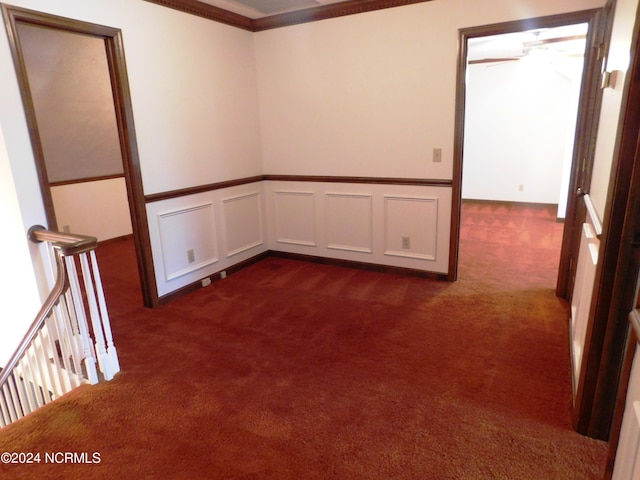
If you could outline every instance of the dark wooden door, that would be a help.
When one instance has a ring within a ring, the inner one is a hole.
[[[601,80],[604,62],[604,56],[610,36],[612,17],[613,1],[609,1],[605,7],[597,13],[590,25],[585,56],[585,60],[575,139],[571,174],[569,184],[569,192],[556,290],[557,295],[570,301],[574,287],[581,234],[581,228],[586,216],[586,207],[583,196],[588,192],[591,179],[602,95]]]

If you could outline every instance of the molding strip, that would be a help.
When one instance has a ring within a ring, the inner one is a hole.
[[[249,31],[254,31],[253,20],[247,17],[201,2],[194,0],[144,0],[146,1],[176,10],[225,24]]]
[[[145,202],[148,203],[191,195],[206,192],[242,185],[263,181],[263,176],[259,175],[260,176],[248,177],[220,182],[170,191],[147,195],[145,195]]]
[[[272,257],[289,259],[322,264],[346,268],[351,268],[376,272],[411,276],[441,281],[448,281],[447,274],[444,274],[404,267],[390,266],[382,264],[332,258],[272,250],[266,252],[268,257]]]
[[[308,182],[337,183],[375,184],[407,185],[410,186],[428,186],[451,187],[453,183],[452,180],[438,179],[399,178],[385,177],[362,177],[340,176],[318,176],[296,175],[264,175],[263,179],[269,181],[285,181]]]
[[[316,176],[294,175],[259,175],[256,176],[237,179],[181,189],[145,195],[145,203],[149,203],[206,192],[242,185],[264,181],[312,182],[331,183],[380,184],[395,185],[418,186],[452,187],[452,180],[434,179],[422,179],[379,177],[358,177],[336,176]]]
[[[407,5],[426,2],[434,0],[353,0],[306,9],[254,19],[211,5],[194,0],[145,0],[145,1],[163,6],[249,31],[255,32],[321,20]]]
[[[124,172],[119,174],[105,175],[101,176],[81,178],[77,179],[61,181],[51,182],[49,184],[50,187],[55,187],[75,184],[82,183],[86,183],[102,181],[120,178],[125,178]]]

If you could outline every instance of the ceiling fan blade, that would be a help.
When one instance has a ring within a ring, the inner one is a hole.
[[[517,61],[521,59],[521,55],[516,57],[512,57],[494,58],[487,58],[474,60],[470,60],[469,59],[468,64],[473,64],[494,63],[499,63],[513,61]]]

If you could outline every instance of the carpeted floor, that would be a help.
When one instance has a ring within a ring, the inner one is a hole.
[[[0,479],[264,479],[585,480],[602,478],[607,444],[575,434],[570,425],[571,389],[567,323],[568,306],[554,294],[562,226],[555,222],[555,212],[545,208],[466,203],[463,209],[459,282],[450,283],[273,258],[267,259],[157,310],[142,309],[132,246],[127,242],[114,243],[98,250],[122,371],[112,382],[83,387],[0,432],[0,452],[83,452],[97,464],[0,465]]]

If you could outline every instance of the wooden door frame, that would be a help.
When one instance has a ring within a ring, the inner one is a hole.
[[[585,59],[585,69],[583,73],[582,88],[575,135],[574,148],[568,191],[567,205],[556,288],[556,295],[571,302],[577,269],[577,260],[581,240],[582,226],[586,218],[586,205],[581,196],[587,192],[591,182],[602,97],[601,82],[605,51],[608,47],[613,17],[612,12],[615,0],[608,0],[606,6],[601,9],[594,20]]]
[[[159,302],[152,259],[151,246],[133,116],[132,106],[121,31],[118,29],[2,4],[2,9],[24,107],[48,228],[54,230],[58,229],[54,208],[34,106],[30,91],[26,68],[17,31],[17,22],[102,38],[105,43],[106,56],[110,74],[125,179],[144,306],[150,307],[157,306]]]
[[[575,24],[586,23],[590,26],[587,41],[589,46],[593,41],[592,37],[595,25],[601,9],[591,9],[582,11],[515,21],[472,27],[459,30],[459,41],[456,90],[456,105],[454,135],[452,204],[451,237],[448,280],[453,281],[457,279],[459,252],[460,221],[462,197],[462,176],[465,118],[466,80],[468,44],[468,39],[481,37],[526,31],[538,28],[549,28]],[[587,65],[586,58],[582,82],[584,87],[586,77],[596,66]],[[587,109],[583,105],[586,100],[582,92],[579,107],[579,116]],[[575,156],[572,162],[572,173],[580,168]],[[569,190],[572,194],[575,189],[570,182]],[[572,199],[573,195],[569,195],[568,210]],[[600,73],[598,68],[597,75],[599,79]],[[574,173],[571,178],[575,183]]]
[[[625,76],[619,121],[614,151],[603,226],[603,238],[600,244],[595,282],[583,359],[583,366],[578,394],[581,402],[574,407],[574,425],[581,433],[604,440],[609,439],[617,445],[621,421],[616,405],[626,393],[628,371],[625,365],[625,354],[628,350],[629,326],[629,315],[636,306],[636,292],[638,273],[640,237],[640,107],[640,22],[636,18],[631,48],[630,66]]]

